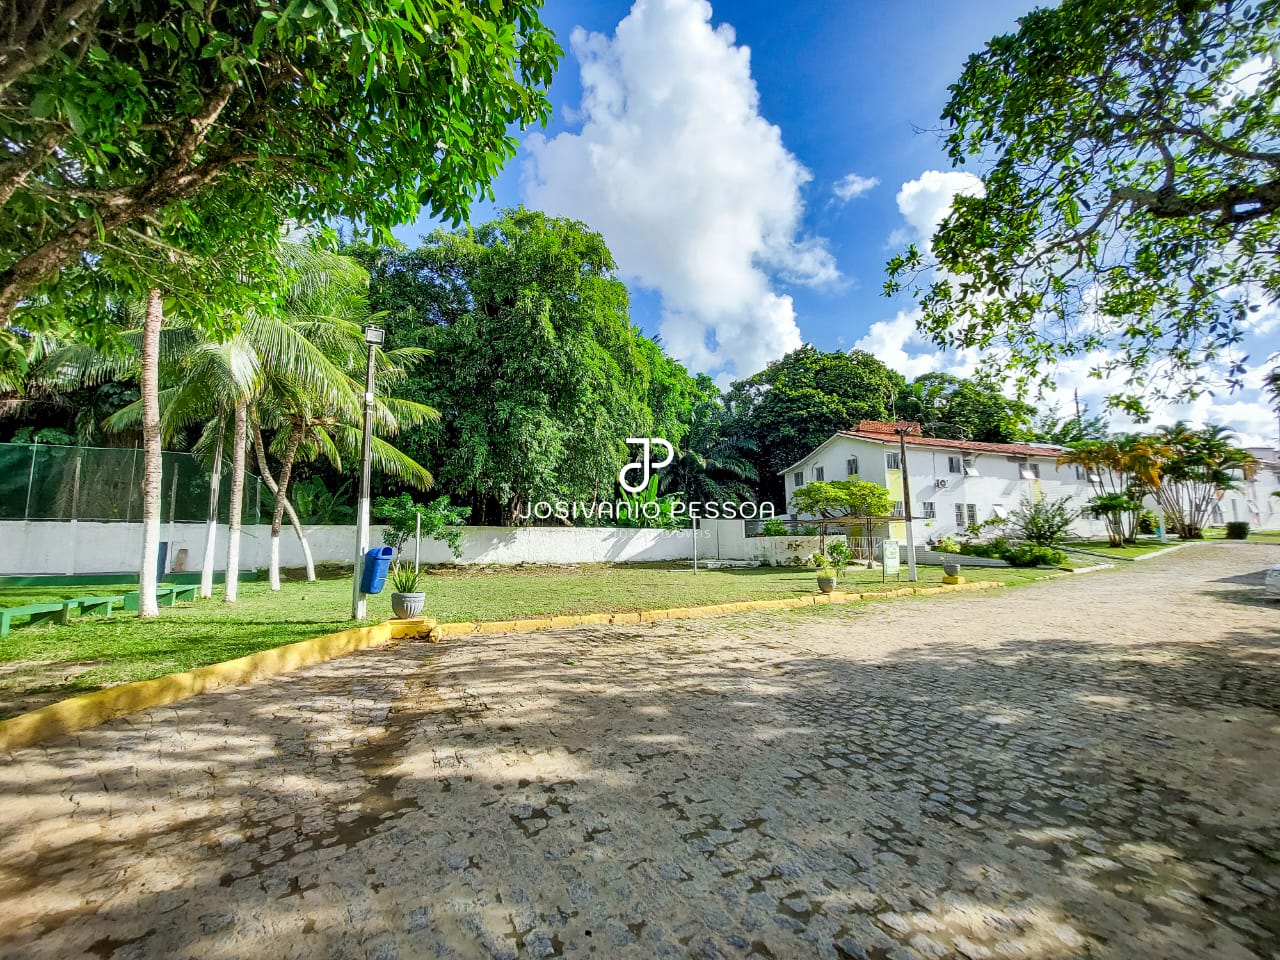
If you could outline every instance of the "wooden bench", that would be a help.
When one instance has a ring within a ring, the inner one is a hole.
[[[0,637],[7,636],[11,629],[13,617],[28,616],[28,623],[36,623],[56,616],[59,623],[64,625],[69,622],[72,608],[80,603],[76,600],[63,600],[43,603],[30,604],[23,606],[0,609]]]

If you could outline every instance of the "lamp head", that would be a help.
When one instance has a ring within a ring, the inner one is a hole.
[[[372,324],[364,326],[364,337],[367,344],[375,346],[383,344],[385,340],[385,331],[382,327]]]

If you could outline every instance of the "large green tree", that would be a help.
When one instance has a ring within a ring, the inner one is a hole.
[[[839,430],[854,428],[861,419],[891,420],[896,400],[906,386],[904,378],[864,351],[825,353],[809,344],[769,364],[763,371],[733,384],[726,395],[726,404],[733,418],[732,431],[757,447],[753,456],[760,478],[760,494],[785,510],[783,486],[777,473],[800,459]]]
[[[1280,61],[1276,56],[1280,0],[1067,0],[1021,17],[1017,32],[996,38],[968,61],[943,112],[949,156],[958,165],[975,159],[986,191],[959,198],[925,249],[914,247],[889,262],[888,294],[910,285],[922,309],[921,331],[943,346],[988,348],[1025,380],[1041,379],[1063,357],[1093,354],[1099,374],[1124,377],[1129,389],[1113,401],[1140,412],[1142,394],[1186,395],[1219,374],[1238,384],[1243,370],[1240,343],[1251,313],[1280,298],[1280,218]]]
[[[922,375],[907,385],[899,397],[897,410],[898,418],[917,421],[923,424],[923,435],[989,442],[1010,442],[1029,425],[1034,409],[1026,403],[1009,398],[993,383],[983,379],[963,379],[949,374],[936,372]]]
[[[437,231],[417,250],[352,248],[372,271],[371,307],[385,312],[394,342],[431,349],[433,358],[408,380],[405,393],[440,410],[440,424],[408,431],[405,447],[433,468],[439,487],[470,508],[472,523],[512,523],[531,501],[559,499],[588,502],[614,498],[619,468],[629,459],[626,437],[663,436],[678,446],[688,426],[680,424],[681,409],[692,406],[699,384],[640,335],[629,319],[627,288],[616,278],[614,261],[601,236],[580,223],[517,208],[490,223],[460,232]]]
[[[457,221],[515,150],[517,128],[549,116],[544,91],[561,52],[538,16],[538,0],[325,0],[316,3],[275,0],[44,0],[0,18],[0,138],[8,155],[0,163],[0,337],[11,349],[24,347],[11,325],[30,331],[63,321],[84,322],[103,291],[163,289],[175,313],[226,321],[220,290],[254,300],[253,271],[270,267],[269,249],[284,224],[344,218],[379,229],[416,217],[423,206],[436,216]],[[219,260],[203,259],[219,250],[236,252]]]

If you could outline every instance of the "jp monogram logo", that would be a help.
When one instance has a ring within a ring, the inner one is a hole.
[[[651,472],[666,466],[671,463],[674,457],[674,449],[668,441],[662,438],[626,438],[626,444],[642,446],[642,452],[638,461],[624,465],[618,476],[620,485],[627,492],[637,494],[646,489],[650,482]],[[651,447],[665,448],[665,458],[658,462],[651,462]],[[628,484],[627,475],[638,469],[641,473],[641,479],[638,485]]]

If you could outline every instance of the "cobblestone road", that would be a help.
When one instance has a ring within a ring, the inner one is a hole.
[[[28,958],[553,957],[942,957],[1275,958],[1280,953],[1280,606],[1258,600],[1261,568],[1280,560],[1277,547],[1220,544],[1187,549],[1143,565],[987,595],[959,595],[748,617],[489,638],[365,653],[242,689],[206,696],[4,758],[0,780],[0,956]]]

